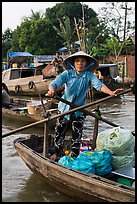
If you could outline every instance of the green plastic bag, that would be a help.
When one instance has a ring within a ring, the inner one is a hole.
[[[106,149],[110,151],[112,155],[122,156],[125,155],[131,155],[134,150],[135,146],[135,139],[130,130],[124,129],[120,127],[115,127],[111,129],[108,129],[99,133],[97,137],[96,144],[97,149]]]
[[[98,134],[96,142],[96,145],[97,149],[102,149],[102,148],[106,149],[110,151],[112,155],[112,167],[113,169],[117,169],[126,166],[132,166],[134,165],[135,157],[134,151],[135,145],[135,139],[130,130],[124,129],[120,127],[114,127],[116,128],[108,129]]]

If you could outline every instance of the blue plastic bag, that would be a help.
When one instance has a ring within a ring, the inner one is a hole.
[[[109,173],[110,171],[111,173],[112,167],[112,157],[111,153],[107,150],[103,149],[99,149],[101,150],[97,150],[87,151],[81,152],[77,158],[86,158],[88,159],[95,164],[95,174],[103,176]]]
[[[112,158],[111,154],[108,150],[102,149],[98,150],[86,151],[80,153],[76,159],[75,157],[75,159],[70,156],[68,156],[66,155],[59,159],[58,163],[69,168],[80,171],[86,173],[91,173],[103,176],[111,172],[112,168]]]
[[[89,160],[90,159],[84,158],[77,158],[75,159],[70,156],[65,155],[64,157],[63,155],[63,157],[59,159],[58,163],[62,165],[72,169],[75,170],[80,171],[85,173],[89,173],[87,174],[91,173],[95,174],[95,167],[94,163]]]

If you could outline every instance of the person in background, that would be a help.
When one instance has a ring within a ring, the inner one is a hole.
[[[7,87],[3,84],[2,85],[2,107],[9,108],[11,107],[11,103],[10,98],[9,96]]]
[[[49,84],[49,90],[47,94],[49,97],[53,97],[56,93],[56,89],[64,84],[65,84],[65,88],[64,93],[62,97],[66,100],[79,106],[86,104],[86,97],[87,91],[91,84],[96,90],[101,91],[111,96],[115,96],[119,92],[124,90],[122,89],[117,89],[114,91],[112,91],[105,85],[94,75],[94,71],[98,66],[97,60],[89,55],[82,51],[80,51],[71,55],[64,60],[64,67],[66,70],[62,73],[54,80]],[[85,117],[84,113],[80,111],[76,111],[76,112],[66,115],[57,119],[55,130],[55,136],[54,140],[55,148],[55,153],[49,158],[54,161],[57,161],[62,154],[63,156],[63,151],[65,135],[68,127],[71,125],[72,131],[71,157],[78,157],[81,142],[83,127]],[[60,101],[58,105],[58,110],[62,113],[70,110],[71,108],[70,106]]]
[[[103,76],[102,76],[100,71],[96,69],[95,69],[94,73],[97,78],[102,79],[105,77]]]
[[[53,59],[51,63],[52,63],[52,64],[55,68],[57,75],[61,74],[64,70],[63,65],[63,61],[64,61],[62,57],[61,57],[59,52],[57,51],[56,50],[56,55],[54,59]]]

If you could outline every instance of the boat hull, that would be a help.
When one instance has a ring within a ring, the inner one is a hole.
[[[18,154],[31,171],[36,172],[43,176],[46,180],[46,182],[50,182],[50,185],[54,186],[56,189],[72,197],[74,197],[80,201],[95,202],[130,202],[134,202],[135,200],[135,193],[133,188],[131,187],[127,187],[105,178],[92,174],[87,174],[67,168],[58,164],[58,163],[54,162],[49,159],[42,156],[42,153],[38,153],[33,149],[26,144],[32,145],[31,144],[31,139],[29,142],[29,140],[26,142],[16,141],[15,143],[15,147],[17,151]]]
[[[48,92],[48,87],[49,83],[54,79],[49,78],[51,79],[45,79],[43,82],[43,76],[41,75],[36,76],[38,75],[30,77],[25,78],[21,78],[12,80],[7,80],[6,82],[6,80],[1,83],[3,83],[7,86],[9,93],[13,95],[31,95],[35,96],[39,95],[39,93],[43,95]],[[35,83],[31,86],[29,86],[30,81],[31,82]],[[17,86],[19,86],[18,88],[17,90]]]
[[[44,103],[45,110],[45,114],[43,107],[39,105],[40,106],[31,106],[27,105],[27,101],[19,99],[13,99],[14,103],[11,103],[12,107],[13,108],[2,108],[2,117],[3,119],[7,119],[13,122],[15,121],[21,124],[28,124],[42,120],[47,117],[47,118],[58,114],[57,105],[57,104],[51,101],[48,101],[45,105]],[[49,129],[54,129],[56,122],[56,120],[52,120],[48,126]],[[37,126],[43,127],[44,125],[45,124],[40,124]],[[30,100],[29,103],[31,104]],[[23,106],[24,105],[26,106]]]

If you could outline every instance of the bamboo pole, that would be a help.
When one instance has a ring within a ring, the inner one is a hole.
[[[50,117],[52,118],[48,118],[35,122],[30,124],[16,129],[7,133],[3,134],[2,137],[3,138],[10,135],[14,134],[20,131],[25,130],[31,127],[33,127],[40,124],[47,122],[49,122],[51,120],[56,119],[62,116],[64,116],[68,114],[70,114],[76,111],[81,110],[83,109],[91,106],[102,102],[112,98],[117,97],[115,96],[110,96],[103,98],[94,102],[89,103],[78,107],[68,111],[64,113],[59,114],[55,116]],[[117,96],[121,95],[129,92],[133,90],[130,88],[117,94]]]

